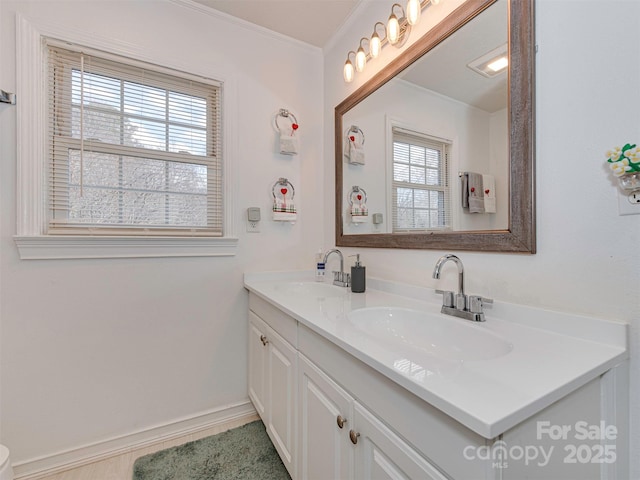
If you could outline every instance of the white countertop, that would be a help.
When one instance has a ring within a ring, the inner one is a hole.
[[[393,342],[381,342],[364,333],[349,321],[347,314],[352,310],[369,307],[405,307],[439,315],[441,298],[433,290],[368,278],[366,293],[352,293],[349,288],[340,296],[319,297],[303,293],[294,295],[281,287],[284,282],[315,280],[312,272],[245,274],[244,284],[246,288],[422,399],[485,438],[494,438],[610,369],[628,357],[626,324],[594,318],[515,305],[497,301],[485,309],[486,322],[472,322],[446,315],[451,322],[464,322],[472,336],[474,329],[481,329],[499,336],[513,345],[511,352],[497,358],[451,362],[416,363],[411,361],[412,353]]]

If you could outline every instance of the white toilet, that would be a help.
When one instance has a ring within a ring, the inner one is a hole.
[[[0,480],[13,480],[13,472],[10,461],[9,456],[9,452],[8,448],[3,445],[0,445]]]

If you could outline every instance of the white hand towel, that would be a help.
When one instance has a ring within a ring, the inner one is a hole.
[[[284,200],[276,199],[273,206],[273,220],[276,221],[290,222],[293,223],[297,220],[297,211],[295,205],[291,201],[285,204]]]
[[[363,146],[355,141],[349,140],[349,163],[354,164],[365,165],[365,156]]]
[[[273,214],[273,220],[276,221],[288,222],[295,223],[297,219],[297,213],[293,212],[278,212],[274,211]]]
[[[287,155],[298,155],[298,138],[293,134],[289,135],[281,131],[279,140],[280,144],[280,153]]]
[[[355,204],[351,206],[351,215],[364,215],[364,216],[368,215],[368,210],[367,206],[363,203],[361,203],[358,205]]]
[[[482,176],[483,187],[484,201],[484,207],[485,213],[496,213],[495,181],[494,175],[484,174]]]

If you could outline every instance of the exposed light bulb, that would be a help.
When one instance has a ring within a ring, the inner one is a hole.
[[[381,40],[377,33],[376,34],[375,30],[370,40],[370,54],[372,58],[376,58],[379,56],[381,49]]]
[[[343,75],[345,82],[349,83],[353,81],[355,70],[354,72],[354,68],[353,64],[350,59],[347,59],[344,66]]]
[[[408,0],[407,7],[407,21],[409,25],[416,25],[420,19],[421,9],[421,4],[420,0]]]
[[[400,36],[400,27],[399,22],[397,17],[392,13],[388,19],[387,32],[387,36],[389,41],[392,45],[398,43]]]
[[[357,72],[361,72],[364,70],[366,63],[366,54],[362,46],[360,46],[356,54],[355,63],[355,68]]]
[[[386,30],[384,24],[381,22],[377,22],[374,26],[373,33],[369,42],[369,51],[371,58],[377,58],[381,52],[382,46],[382,40],[378,34],[377,29],[378,25],[380,25],[384,31],[386,36]]]

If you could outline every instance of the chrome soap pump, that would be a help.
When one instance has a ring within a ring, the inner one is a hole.
[[[355,293],[360,293],[365,292],[366,286],[366,268],[360,264],[360,254],[350,256],[356,256],[356,260],[355,265],[351,267],[351,291]]]

